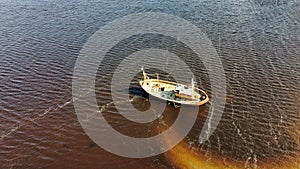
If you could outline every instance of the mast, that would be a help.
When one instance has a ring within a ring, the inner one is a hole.
[[[143,67],[141,68],[143,75],[143,80],[149,79],[149,78],[145,72]]]
[[[191,81],[192,93],[192,98],[194,98],[194,79],[192,77]]]

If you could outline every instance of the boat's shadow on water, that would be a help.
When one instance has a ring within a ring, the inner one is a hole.
[[[129,97],[141,97],[145,99],[149,99],[149,94],[146,92],[140,87],[130,87],[127,89],[122,89],[116,90],[117,93],[124,94],[124,95],[129,94]]]
[[[142,89],[143,88],[137,87],[130,87],[127,92],[128,92],[129,95],[134,97],[134,96],[138,97],[142,97],[146,99],[149,99],[149,94]]]

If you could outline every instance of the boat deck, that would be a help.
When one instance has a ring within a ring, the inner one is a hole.
[[[146,80],[141,80],[140,83],[141,87],[148,93],[158,98],[172,102],[181,104],[192,105],[200,105],[204,104],[208,101],[208,97],[206,93],[202,90],[197,88],[193,88],[193,91],[190,86],[179,84],[179,83],[156,79],[144,79]],[[182,87],[184,88],[180,91],[178,90],[178,86]]]

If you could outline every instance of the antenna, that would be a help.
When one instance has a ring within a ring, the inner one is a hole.
[[[157,76],[157,80],[159,80],[159,74],[157,73],[154,74]]]

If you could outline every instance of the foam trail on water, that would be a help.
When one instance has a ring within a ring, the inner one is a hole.
[[[37,115],[37,117],[33,118],[28,118],[22,121],[15,127],[8,132],[2,135],[0,139],[1,140],[2,140],[7,137],[9,136],[16,131],[26,124],[29,123],[36,123],[35,120],[39,119],[50,113],[58,110],[72,103],[74,101],[71,99],[69,100],[63,104],[55,106],[54,108],[54,106],[50,107],[47,109],[42,113]]]
[[[35,122],[38,118],[39,119],[52,112],[59,110],[72,103],[73,103],[74,100],[78,100],[76,98],[75,99],[71,99],[62,104],[55,106],[50,107],[47,109],[42,113],[38,115],[34,118],[30,118],[21,122],[16,126],[6,133],[1,136],[0,140],[2,140],[7,137],[9,136],[18,130],[23,126],[26,124],[31,123],[37,123]],[[104,111],[109,107],[113,105],[114,102],[110,102],[104,105],[100,107],[100,113]],[[137,96],[135,96],[132,98],[127,100],[121,101],[119,102],[130,102],[135,101],[133,100],[137,98]],[[88,94],[87,92],[86,94]]]

